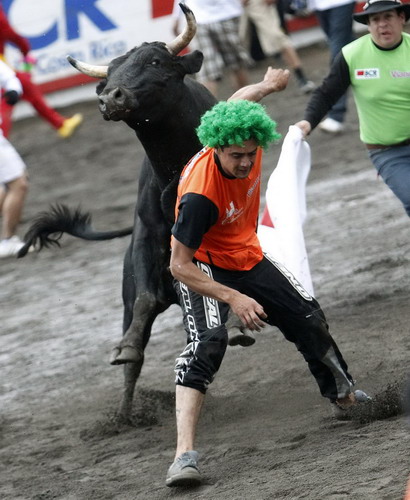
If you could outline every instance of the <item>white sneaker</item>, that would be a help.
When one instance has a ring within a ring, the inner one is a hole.
[[[312,91],[316,89],[316,86],[313,81],[308,80],[304,82],[299,84],[299,88],[300,92],[304,94],[308,94],[312,92]]]
[[[0,258],[4,258],[17,255],[18,251],[24,246],[24,242],[20,240],[19,236],[13,236],[8,239],[4,239],[0,241]]]
[[[344,127],[343,123],[340,122],[329,117],[328,117],[320,123],[318,127],[323,131],[328,133],[337,134],[343,131]]]

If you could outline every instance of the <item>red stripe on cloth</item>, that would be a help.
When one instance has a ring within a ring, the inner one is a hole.
[[[266,205],[260,220],[260,224],[266,226],[270,227],[274,227],[270,216]]]

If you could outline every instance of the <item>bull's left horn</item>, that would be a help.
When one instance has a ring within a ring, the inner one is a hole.
[[[82,73],[95,78],[107,78],[108,66],[103,66],[93,65],[79,61],[67,54],[67,59],[70,64],[76,69]]]
[[[191,41],[195,35],[196,31],[196,20],[194,15],[192,11],[183,3],[178,3],[185,16],[186,20],[186,26],[184,31],[180,34],[171,42],[165,45],[170,53],[176,55],[184,49]]]

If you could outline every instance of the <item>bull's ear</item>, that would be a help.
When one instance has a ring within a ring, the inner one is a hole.
[[[107,83],[107,81],[105,78],[98,83],[96,87],[96,91],[97,95],[100,95],[103,91]]]
[[[182,63],[185,70],[186,74],[190,74],[197,73],[201,68],[204,56],[201,51],[196,50],[192,52],[180,57]]]

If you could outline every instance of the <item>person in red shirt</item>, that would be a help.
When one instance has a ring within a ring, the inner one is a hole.
[[[362,391],[353,391],[354,382],[345,361],[329,331],[325,316],[319,304],[284,267],[262,252],[256,233],[260,202],[262,149],[278,137],[276,125],[259,102],[264,96],[287,87],[289,71],[269,68],[262,81],[239,90],[226,102],[220,102],[204,114],[196,131],[203,148],[186,166],[181,175],[177,195],[175,223],[172,230],[170,270],[174,278],[174,285],[183,313],[188,342],[175,364],[176,382],[177,446],[174,462],[167,471],[166,486],[200,485],[201,478],[198,466],[198,452],[194,450],[195,433],[206,391],[220,367],[228,342],[226,323],[230,309],[237,316],[245,327],[258,332],[266,323],[278,327],[288,341],[293,342],[307,362],[323,396],[329,400],[337,414],[344,413],[351,405],[371,399]]]
[[[2,186],[0,203],[2,204],[2,214],[0,232],[0,259],[16,255],[19,250],[24,244],[16,234],[23,210],[28,189],[28,178],[26,170],[26,165],[16,150],[12,145],[3,135],[0,129],[0,186]],[[17,103],[22,92],[21,84],[12,69],[0,60],[0,89],[4,94],[4,98],[11,107]]]
[[[83,120],[82,114],[78,113],[69,118],[63,116],[48,105],[42,93],[36,84],[32,80],[30,70],[34,60],[29,54],[30,50],[30,45],[28,40],[17,33],[11,26],[1,4],[0,5],[0,59],[5,60],[5,47],[6,43],[12,43],[18,47],[23,57],[23,65],[26,70],[21,70],[13,68],[17,77],[20,81],[23,89],[23,93],[21,99],[28,101],[41,117],[57,130],[58,135],[63,138],[67,138],[71,136]],[[8,137],[11,131],[12,119],[12,112],[13,108],[2,97],[1,108],[2,128],[4,137]]]

